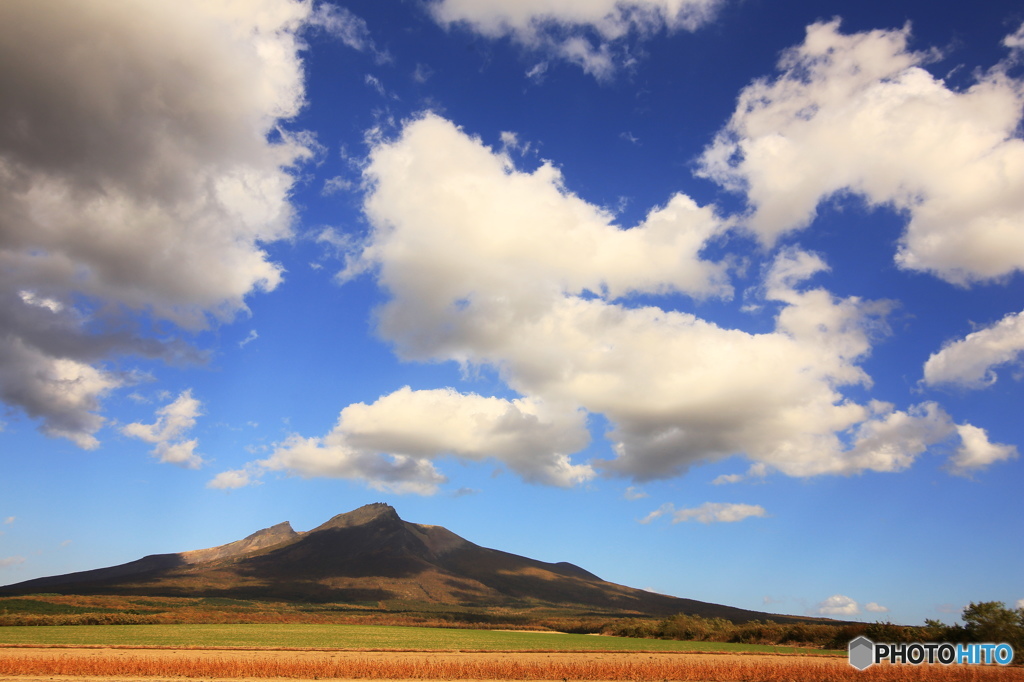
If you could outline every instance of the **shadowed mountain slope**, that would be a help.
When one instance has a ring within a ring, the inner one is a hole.
[[[655,615],[685,613],[726,618],[737,622],[769,618],[781,621],[797,619],[653,593],[607,582],[572,563],[549,563],[479,546],[442,527],[405,522],[390,505],[375,503],[338,516],[309,531],[297,534],[287,522],[256,532],[244,539],[217,547],[174,554],[153,555],[118,566],[36,579],[0,588],[0,594],[23,594],[42,591],[69,594],[113,594],[163,596],[206,596],[327,602],[377,602],[394,600],[457,606],[528,606],[551,605],[579,609]]]

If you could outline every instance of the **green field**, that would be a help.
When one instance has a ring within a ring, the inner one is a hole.
[[[0,644],[45,645],[303,648],[438,650],[464,650],[666,651],[780,652],[789,653],[809,650],[790,647],[648,639],[536,632],[510,632],[489,630],[353,625],[269,624],[232,624],[226,625],[183,624],[175,625],[0,626]],[[817,650],[813,653],[833,653]]]

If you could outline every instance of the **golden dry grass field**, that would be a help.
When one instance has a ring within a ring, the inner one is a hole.
[[[127,647],[46,647],[11,646],[0,648],[0,680],[18,682],[87,680],[150,681],[191,679],[218,680],[263,680],[276,677],[296,680],[339,679],[442,680],[599,680],[723,682],[937,681],[942,682],[1024,681],[1024,668],[984,666],[875,666],[863,672],[851,668],[843,657],[814,655],[775,655],[744,653],[650,652],[535,652],[375,651],[248,649],[137,648]]]

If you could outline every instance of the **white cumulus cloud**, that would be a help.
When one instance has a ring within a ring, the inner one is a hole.
[[[185,390],[172,402],[156,411],[157,419],[153,424],[131,423],[121,428],[122,433],[155,445],[153,453],[160,461],[194,469],[201,467],[205,460],[194,450],[198,444],[197,439],[186,440],[182,437],[192,429],[198,416],[202,415],[202,403],[193,397],[190,390]]]
[[[1024,346],[1024,312],[1009,314],[995,324],[968,334],[963,338],[949,343],[929,357],[924,366],[924,383],[931,385],[951,384],[967,388],[983,388],[992,384],[997,380],[995,368],[1019,362]]]
[[[333,430],[322,438],[307,438],[296,434],[278,444],[270,456],[253,464],[262,471],[281,471],[308,477],[316,476],[360,480],[376,489],[403,493],[434,494],[447,479],[436,468],[433,460],[448,457],[469,461],[493,460],[504,465],[527,481],[558,486],[572,486],[592,479],[596,474],[589,465],[572,463],[569,455],[583,448],[589,439],[583,412],[573,409],[552,408],[536,400],[522,399],[511,400],[460,393],[452,389],[415,390],[405,387],[370,404],[356,403],[343,409]],[[226,472],[212,481],[211,487],[239,487],[251,481],[251,472]]]
[[[700,206],[683,194],[674,195],[665,206],[653,209],[642,223],[626,231],[614,224],[611,214],[567,192],[559,169],[547,162],[531,173],[516,170],[509,155],[491,150],[444,119],[430,113],[406,125],[400,140],[374,148],[366,176],[374,185],[364,207],[368,217],[380,227],[364,257],[382,265],[383,284],[399,294],[408,286],[422,286],[425,268],[439,278],[419,295],[431,307],[421,314],[443,314],[455,295],[466,295],[462,282],[471,276],[477,297],[514,296],[513,305],[525,309],[556,294],[593,292],[618,297],[631,293],[680,291],[697,297],[728,296],[732,293],[723,264],[703,260],[699,254],[709,240],[723,233],[728,226],[711,208]],[[383,229],[388,220],[394,223],[394,230]],[[447,248],[450,243],[460,243],[460,249]]]
[[[792,307],[830,315],[822,324],[804,331],[796,314],[787,314],[785,333],[758,335],[722,328],[691,315],[653,307],[629,308],[614,301],[633,292],[682,292],[697,297],[730,295],[723,266],[700,258],[701,249],[727,227],[712,211],[679,194],[633,229],[619,229],[607,214],[563,189],[559,172],[547,163],[532,173],[515,170],[507,156],[493,151],[435,115],[410,123],[398,140],[375,148],[367,172],[373,188],[365,209],[375,229],[363,253],[392,298],[379,313],[380,330],[404,358],[494,365],[517,392],[606,414],[616,423],[617,461],[606,466],[643,479],[673,474],[696,460],[759,448],[767,457],[780,436],[813,433],[806,414],[822,415],[826,432],[858,421],[863,410],[839,403],[835,384],[863,381],[863,374],[851,364],[866,347],[856,321],[870,314],[854,303],[836,302],[823,293],[795,299]],[[831,319],[836,323],[835,336],[845,338],[838,353],[819,344]],[[792,419],[795,429],[787,435],[784,423]],[[815,405],[798,416],[799,406]],[[458,251],[444,247],[459,242]]]
[[[864,605],[864,610],[873,613],[889,613],[889,608],[879,604],[875,602],[870,602]]]
[[[861,612],[858,603],[851,598],[840,594],[836,594],[819,603],[816,610],[819,615],[828,616],[856,616]]]
[[[229,490],[241,488],[256,484],[260,472],[254,472],[244,468],[242,469],[225,471],[218,474],[207,483],[207,487],[212,489]]]
[[[986,468],[994,463],[1014,459],[1019,455],[1015,446],[990,442],[987,433],[984,429],[968,424],[963,424],[956,427],[961,441],[961,445],[950,459],[949,467],[952,472],[959,475],[969,476],[972,472]]]
[[[631,294],[682,294],[693,298],[726,297],[733,293],[724,265],[702,257],[703,249],[731,227],[713,210],[678,194],[630,230],[617,226],[608,214],[569,192],[551,162],[531,172],[519,170],[505,152],[493,150],[435,114],[410,121],[397,139],[376,141],[367,166],[365,211],[372,228],[359,253],[352,256],[341,279],[371,271],[389,298],[378,312],[378,331],[406,361],[454,361],[467,368],[490,366],[524,401],[602,415],[609,421],[613,458],[591,462],[593,468],[643,481],[674,476],[699,463],[740,455],[752,461],[751,476],[777,471],[794,476],[903,470],[932,445],[957,436],[954,422],[936,403],[925,403],[902,410],[875,401],[860,405],[843,394],[846,387],[870,387],[871,380],[860,364],[886,329],[890,302],[838,297],[808,281],[829,269],[820,256],[795,249],[782,250],[764,276],[763,298],[778,309],[773,332],[754,333],[724,327],[669,307],[631,304]],[[537,450],[532,456],[541,470],[549,465],[549,451]],[[323,451],[302,440],[307,459]],[[320,470],[311,459],[307,471]]]
[[[778,64],[779,76],[757,80],[742,91],[734,115],[702,157],[702,174],[746,195],[751,209],[745,225],[767,245],[783,234],[806,227],[813,221],[820,203],[843,191],[861,196],[872,206],[888,205],[909,216],[895,259],[902,268],[930,272],[948,281],[962,285],[1006,276],[1024,268],[1024,145],[1020,135],[1024,98],[1024,82],[1009,75],[1004,63],[978,74],[974,86],[955,92],[923,68],[932,54],[908,50],[909,27],[844,35],[837,20],[808,26],[805,42],[786,51]]]

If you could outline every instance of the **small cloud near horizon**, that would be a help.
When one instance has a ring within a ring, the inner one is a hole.
[[[840,594],[836,594],[819,603],[816,609],[817,614],[827,616],[852,616],[859,615],[860,611],[858,603],[850,597]]]

